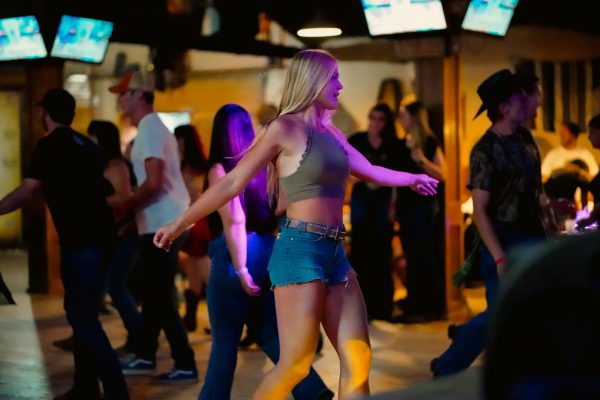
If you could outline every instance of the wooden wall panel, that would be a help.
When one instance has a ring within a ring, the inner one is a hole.
[[[184,87],[164,92],[156,92],[155,107],[159,112],[191,111],[192,123],[198,130],[207,151],[209,146],[212,123],[215,114],[219,108],[228,103],[236,103],[244,107],[254,116],[261,104],[262,92],[261,73],[256,70],[248,70],[244,71],[237,71],[196,74],[190,77],[187,83]]]

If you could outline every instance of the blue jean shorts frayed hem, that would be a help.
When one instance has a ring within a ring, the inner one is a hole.
[[[344,243],[317,233],[303,231],[283,226],[277,236],[268,268],[271,281],[273,287],[304,283],[319,280],[329,286],[348,282],[348,273],[351,267],[346,254]]]

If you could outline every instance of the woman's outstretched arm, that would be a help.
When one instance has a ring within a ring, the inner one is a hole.
[[[424,174],[412,174],[404,172],[391,170],[383,167],[372,165],[364,156],[348,143],[346,139],[341,137],[342,133],[338,131],[338,138],[344,147],[348,155],[351,170],[351,174],[362,180],[384,186],[409,186],[418,193],[422,195],[435,195],[438,182],[439,181]]]
[[[269,162],[277,156],[280,150],[279,142],[283,132],[278,124],[272,123],[273,127],[266,132],[255,145],[239,162],[236,167],[204,192],[181,216],[171,223],[164,226],[157,231],[154,238],[155,245],[161,248],[168,248],[171,242],[197,221],[222,207],[240,193],[252,178],[267,166]]]

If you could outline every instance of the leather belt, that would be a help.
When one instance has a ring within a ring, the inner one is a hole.
[[[331,227],[327,225],[303,221],[294,219],[286,218],[284,226],[302,231],[304,231],[319,234],[335,240],[343,241],[346,237],[347,233],[344,226]]]

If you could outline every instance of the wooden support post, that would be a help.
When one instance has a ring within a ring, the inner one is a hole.
[[[446,229],[446,301],[449,320],[454,321],[462,321],[468,317],[468,310],[461,295],[460,289],[453,284],[452,278],[464,259],[464,224],[461,209],[461,195],[464,184],[462,180],[460,163],[461,155],[460,132],[463,128],[460,123],[462,110],[460,100],[460,55],[450,55],[444,59],[443,66],[444,118],[444,134],[445,154],[449,178],[446,183],[445,193]]]
[[[23,235],[29,251],[29,292],[39,293],[62,294],[62,289],[60,274],[60,260],[57,236],[49,214],[46,209],[45,203],[41,194],[23,207]],[[48,89],[63,86],[63,63],[48,61],[43,63],[32,65],[26,67],[26,83],[24,100],[23,141],[23,168],[25,173],[31,161],[32,154],[36,144],[46,133],[41,121],[41,110],[37,103]]]

